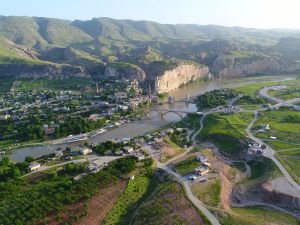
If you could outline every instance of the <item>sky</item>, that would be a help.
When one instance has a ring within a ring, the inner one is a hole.
[[[56,18],[72,20],[78,19],[82,20],[86,20],[97,17],[109,17],[118,19],[149,20],[162,23],[179,24],[213,24],[227,26],[235,26],[261,28],[269,29],[270,28],[289,28],[300,29],[300,0],[0,0],[0,15],[29,16],[35,16]]]

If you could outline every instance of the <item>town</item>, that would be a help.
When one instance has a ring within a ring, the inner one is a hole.
[[[8,149],[12,145],[18,146],[23,143],[33,142],[42,142],[54,140],[58,138],[66,138],[60,142],[71,143],[75,141],[81,141],[86,139],[85,133],[89,133],[89,136],[93,136],[113,128],[137,119],[143,114],[143,109],[149,106],[153,102],[158,102],[158,96],[151,94],[143,94],[136,79],[132,81],[124,80],[106,80],[92,84],[96,88],[92,91],[91,86],[81,87],[82,88],[89,88],[83,92],[76,90],[35,89],[30,91],[23,90],[23,88],[18,86],[21,82],[16,83],[10,93],[0,96],[0,148],[2,152]]]

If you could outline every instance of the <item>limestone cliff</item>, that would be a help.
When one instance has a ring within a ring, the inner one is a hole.
[[[175,89],[184,84],[191,82],[189,81],[193,81],[201,79],[211,79],[212,77],[207,66],[202,65],[190,64],[181,64],[174,68],[175,69],[165,71],[162,75],[159,75],[155,77],[155,90],[160,93],[167,92],[171,90]]]
[[[135,65],[127,63],[112,63],[108,65],[105,70],[105,76],[108,76],[115,77],[118,79],[133,80],[135,79],[141,81],[145,79],[146,75],[144,71],[142,69]]]
[[[250,75],[269,74],[282,72],[285,70],[281,62],[274,58],[268,57],[263,57],[241,58],[236,58],[222,55],[217,57],[212,66],[211,70],[215,76],[223,78],[236,77]]]

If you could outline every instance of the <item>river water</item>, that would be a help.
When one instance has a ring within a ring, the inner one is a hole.
[[[100,143],[112,139],[130,138],[146,134],[147,133],[173,122],[179,121],[181,117],[174,113],[167,113],[162,119],[157,112],[150,112],[148,117],[146,117],[138,121],[131,122],[93,137],[88,140],[91,143]],[[198,83],[193,83],[177,89],[170,92],[169,95],[174,96],[176,100],[182,100],[186,98],[187,94],[191,97],[194,97],[203,93],[217,89],[226,88],[232,88],[263,81],[276,81],[290,79],[295,79],[295,76],[289,75],[291,76],[276,76],[243,78],[239,79],[217,80]],[[18,149],[12,152],[9,156],[11,160],[18,161],[23,161],[27,155],[36,158],[55,152],[59,148],[65,148],[67,144],[59,144],[57,145],[51,145],[28,147]],[[174,110],[182,110],[196,113],[197,109],[194,104],[187,104],[183,102],[177,102],[174,104],[169,104],[167,103],[153,107],[156,108]],[[81,143],[73,143],[73,145],[77,145]]]

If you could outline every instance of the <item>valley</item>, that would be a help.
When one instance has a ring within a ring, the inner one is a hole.
[[[209,25],[164,24],[148,21],[120,20],[103,17],[86,20],[66,20],[37,17],[0,16],[0,224],[12,225],[116,224],[134,225],[145,224],[259,225],[298,225],[300,220],[300,57],[300,34],[299,30],[258,29]]]

